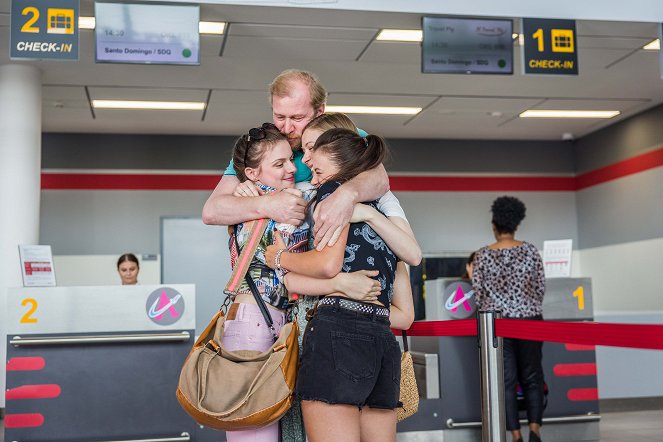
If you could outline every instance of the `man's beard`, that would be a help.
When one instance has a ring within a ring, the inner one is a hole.
[[[293,151],[301,150],[301,137],[298,137],[294,138],[288,137],[287,139]]]

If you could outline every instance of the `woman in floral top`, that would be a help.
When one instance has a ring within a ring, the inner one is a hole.
[[[525,218],[526,206],[516,197],[503,196],[494,201],[492,207],[492,227],[496,242],[477,251],[473,264],[472,284],[475,291],[475,298],[480,311],[500,311],[503,317],[536,320],[542,320],[542,305],[545,288],[545,279],[542,259],[536,247],[529,243],[516,240],[514,234],[520,223]],[[544,390],[544,382],[542,364],[542,342],[504,338],[504,375],[507,430],[511,431],[514,442],[523,442],[518,416],[516,386],[519,382],[524,393],[530,432],[529,442],[540,442],[540,428],[542,421]]]

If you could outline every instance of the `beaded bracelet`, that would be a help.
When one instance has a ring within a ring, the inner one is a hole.
[[[288,251],[284,248],[278,250],[275,255],[275,269],[277,276],[280,280],[283,280],[283,276],[287,273],[287,270],[283,269],[281,266],[281,256],[283,252]]]

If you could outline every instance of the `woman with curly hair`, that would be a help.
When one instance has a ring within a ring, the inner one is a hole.
[[[496,242],[477,251],[473,263],[472,282],[479,311],[500,311],[503,317],[533,320],[542,320],[542,304],[545,288],[545,279],[542,259],[536,247],[530,243],[516,240],[514,236],[519,225],[525,217],[526,207],[518,198],[507,196],[496,198],[492,205],[492,228]],[[519,382],[524,393],[530,433],[528,442],[541,442],[540,429],[542,422],[544,391],[544,380],[542,364],[542,342],[504,338],[504,378],[507,430],[511,431],[514,442],[523,442],[519,424],[516,386]]]

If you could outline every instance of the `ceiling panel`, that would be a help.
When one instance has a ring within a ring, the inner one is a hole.
[[[234,58],[251,58],[263,60],[286,59],[294,61],[309,60],[337,60],[354,61],[364,48],[369,40],[331,40],[308,38],[295,38],[249,37],[229,35],[223,52],[223,57]]]
[[[583,49],[593,48],[604,49],[639,49],[650,42],[652,38],[630,37],[626,37],[620,38],[616,37],[596,36],[585,36],[581,37],[578,37],[578,41],[579,55]]]
[[[581,100],[565,99],[548,99],[533,106],[531,109],[569,110],[613,110],[626,111],[634,107],[647,102],[643,100],[591,100],[585,99]]]
[[[271,112],[269,106],[267,91],[242,91],[214,90],[211,96],[205,119],[206,125],[220,133],[225,133],[231,135],[238,135],[244,133],[253,127],[257,127],[263,122],[271,120]]]
[[[359,61],[370,63],[391,63],[417,65],[421,65],[421,47],[419,43],[403,43],[395,42],[373,41],[362,55]]]
[[[360,94],[330,93],[328,100],[328,105],[356,105],[379,106],[394,106],[417,107],[424,107],[431,103],[437,97],[431,96],[408,95],[404,94],[400,95]]]
[[[232,36],[248,36],[270,38],[297,38],[314,39],[337,40],[364,40],[367,42],[375,35],[378,30],[377,28],[359,28],[301,25],[252,24],[246,23],[231,23],[228,34]]]
[[[514,45],[514,74],[505,76],[422,74],[419,43],[371,42],[378,28],[421,28],[421,14],[288,8],[263,5],[245,6],[216,3],[201,4],[201,20],[231,22],[228,36],[201,35],[201,65],[194,66],[95,64],[94,31],[80,31],[80,60],[76,62],[40,61],[11,61],[8,57],[9,44],[0,44],[0,64],[13,63],[36,65],[43,72],[43,130],[86,132],[217,134],[237,135],[271,117],[266,86],[282,69],[299,68],[314,71],[330,91],[330,104],[431,106],[415,119],[405,116],[351,116],[357,123],[371,132],[393,137],[516,139],[559,139],[565,131],[581,136],[663,102],[663,87],[657,51],[649,52],[636,49],[657,36],[657,23],[631,23],[577,20],[580,76],[522,75],[520,47]],[[204,122],[199,112],[135,111],[99,111],[96,119],[92,119],[84,94],[84,86],[88,85],[94,98],[205,101],[209,90],[213,91]],[[624,113],[610,121],[522,121],[514,116],[524,109],[538,105],[548,99],[547,105],[581,108],[591,105],[616,106]],[[0,42],[9,41],[8,14],[0,15]],[[84,16],[93,13],[94,0],[81,0],[81,11]],[[0,2],[0,12],[10,10],[8,2]],[[227,37],[223,56],[218,55]],[[365,50],[359,61],[354,61]]]
[[[125,100],[168,101],[186,101],[205,102],[209,91],[198,89],[151,88],[139,87],[89,87],[90,98],[94,100]]]

